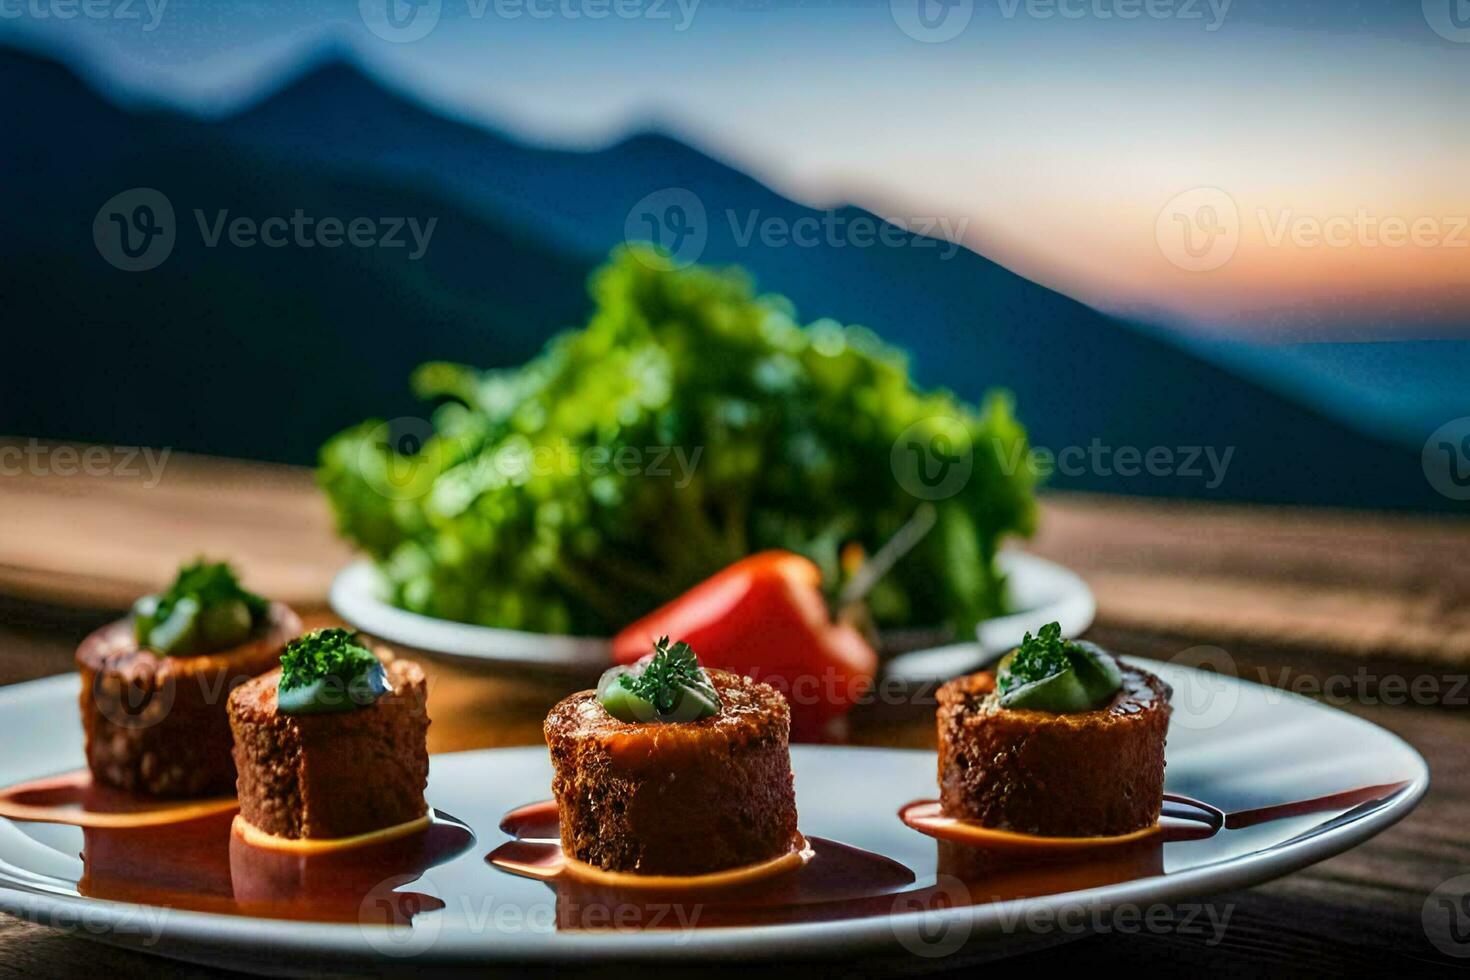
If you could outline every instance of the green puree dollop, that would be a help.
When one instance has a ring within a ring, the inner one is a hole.
[[[384,666],[371,651],[361,644],[355,632],[336,628],[325,628],[308,633],[289,642],[281,655],[281,675],[277,692],[278,709],[285,714],[307,714],[349,711],[370,705],[391,689]]]
[[[1036,637],[1027,632],[1020,647],[1000,661],[997,680],[1001,706],[1008,708],[1029,709],[1060,713],[1073,713],[1093,710],[1108,702],[1121,687],[1122,677],[1118,663],[1110,654],[1091,643],[1063,640],[1058,622],[1041,627]]]
[[[597,688],[597,698],[610,715],[626,722],[687,722],[718,714],[722,705],[720,696],[707,672],[700,666],[697,656],[687,643],[679,642],[671,645],[668,636],[657,641],[653,654],[632,665],[611,668],[602,675]]]
[[[244,589],[227,563],[207,563],[201,559],[181,567],[171,585],[161,593],[141,597],[133,606],[134,633],[140,646],[168,656],[189,656],[215,652],[239,645],[267,618],[269,607],[265,599]]]

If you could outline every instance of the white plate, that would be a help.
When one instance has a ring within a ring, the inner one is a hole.
[[[588,671],[606,667],[611,662],[610,641],[604,638],[545,634],[460,623],[405,611],[386,602],[382,577],[370,561],[359,561],[340,571],[331,588],[330,603],[335,612],[353,626],[386,641],[431,653],[491,662]],[[1052,621],[1059,621],[1067,638],[1081,634],[1091,623],[1096,609],[1092,593],[1082,578],[1058,564],[1018,551],[1003,551],[998,559],[1001,570],[1007,575],[1011,601],[1019,611],[980,623],[978,630],[978,643],[962,643],[903,655],[890,662],[886,672],[912,682],[954,676],[1019,644],[1024,634]]]
[[[1428,787],[1428,771],[1417,753],[1397,737],[1359,718],[1277,690],[1169,664],[1148,664],[1175,687],[1175,713],[1168,744],[1168,789],[1233,810],[1257,808],[1364,786],[1403,782],[1403,788],[1372,804],[1292,817],[1198,841],[1164,844],[1160,874],[1072,892],[958,907],[912,908],[897,900],[884,913],[835,922],[654,931],[558,932],[548,886],[502,873],[484,863],[484,855],[506,839],[497,826],[505,810],[548,795],[550,767],[542,747],[465,752],[433,758],[428,793],[432,805],[469,823],[479,839],[472,848],[411,884],[414,891],[439,896],[447,905],[399,928],[256,919],[140,906],[79,896],[81,833],[76,828],[0,821],[0,908],[30,919],[176,958],[239,968],[279,970],[397,966],[488,965],[533,961],[545,964],[663,960],[698,964],[712,958],[861,960],[869,969],[882,959],[947,954],[992,958],[1077,934],[1112,908],[1144,909],[1262,882],[1347,850],[1408,814]],[[906,802],[935,795],[934,756],[929,752],[798,746],[792,752],[802,830],[886,855],[912,868],[919,885],[934,884],[938,873],[935,842],[901,825],[894,813]],[[4,783],[72,769],[83,759],[75,705],[77,679],[68,675],[0,690],[0,781]]]

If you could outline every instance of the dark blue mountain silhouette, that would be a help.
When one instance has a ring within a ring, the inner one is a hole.
[[[1053,486],[1133,493],[1410,508],[1447,508],[1425,481],[1416,452],[1368,438],[1182,349],[1152,331],[1117,320],[1016,275],[979,255],[928,240],[897,247],[842,239],[806,248],[741,238],[751,221],[873,221],[859,208],[814,212],[668,136],[646,133],[593,153],[542,149],[431,112],[339,59],[317,65],[250,108],[219,122],[117,110],[53,62],[13,51],[0,54],[0,79],[10,94],[0,112],[8,139],[24,149],[0,191],[17,233],[5,242],[0,282],[28,371],[0,410],[0,430],[51,436],[170,444],[182,448],[304,462],[329,432],[362,417],[412,413],[406,374],[423,359],[453,359],[487,366],[521,362],[554,331],[582,319],[584,275],[623,235],[638,202],[672,188],[694,195],[704,209],[702,261],[745,265],[764,287],[790,295],[803,315],[865,324],[912,353],[917,379],[977,398],[987,387],[1009,388],[1037,446],[1234,447],[1224,482],[1207,489],[1204,477],[1088,471],[1053,476]],[[432,247],[418,264],[377,249],[205,249],[193,227],[193,209],[256,216],[291,214],[438,217]],[[134,185],[166,192],[178,215],[180,244],[164,264],[148,273],[122,273],[102,261],[91,240],[91,220],[103,200]]]

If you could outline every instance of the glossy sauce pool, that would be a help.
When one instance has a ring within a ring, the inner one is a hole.
[[[1203,841],[1273,820],[1350,808],[1387,799],[1407,785],[1399,783],[1357,789],[1231,814],[1205,802],[1166,793],[1163,816],[1155,832],[1115,839],[1091,838],[1060,849],[1053,840],[1008,834],[977,842],[974,835],[933,826],[919,816],[937,816],[936,802],[920,799],[901,808],[896,818],[909,828],[934,838],[934,877],[924,883],[911,869],[885,856],[834,841],[809,837],[812,855],[805,865],[737,888],[670,889],[662,892],[603,886],[566,873],[554,800],[517,807],[504,817],[499,828],[512,838],[488,854],[486,861],[503,872],[543,882],[555,891],[558,928],[737,926],[839,920],[963,904],[977,904],[1084,890],[1164,874],[1166,846]],[[694,922],[670,914],[698,909]]]
[[[388,925],[439,915],[482,930],[505,908],[523,916],[524,927],[567,930],[691,928],[842,920],[1059,893],[1178,872],[1289,841],[1362,809],[1380,806],[1407,786],[1400,782],[1342,789],[1217,812],[1181,797],[1170,802],[1163,832],[1123,846],[1089,848],[1070,854],[982,847],[921,833],[906,823],[894,804],[872,803],[855,793],[842,812],[864,805],[872,810],[842,824],[857,835],[849,841],[809,835],[811,859],[794,871],[734,889],[657,892],[616,888],[550,874],[560,856],[554,808],[543,803],[517,807],[513,802],[545,794],[544,756],[525,752],[523,765],[488,776],[483,752],[460,757],[436,757],[442,794],[461,821],[436,810],[433,824],[421,833],[348,851],[305,856],[251,847],[231,834],[232,808],[146,826],[68,826],[89,814],[148,812],[155,804],[90,788],[83,777],[63,777],[0,793],[0,803],[52,808],[56,823],[0,819],[0,861],[26,869],[47,889],[99,899],[243,916]],[[915,770],[915,785],[932,782],[932,762]],[[56,857],[41,861],[37,845]]]
[[[251,846],[231,832],[236,810],[233,800],[192,803],[159,802],[94,785],[84,770],[0,790],[0,813],[20,811],[36,821],[80,828],[82,872],[74,887],[82,897],[179,909],[257,917],[318,921],[405,924],[416,914],[443,906],[439,899],[414,892],[410,886],[426,871],[468,850],[476,842],[473,832],[463,822],[436,810],[424,832],[342,851],[306,855]]]

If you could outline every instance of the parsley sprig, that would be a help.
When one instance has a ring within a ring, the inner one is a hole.
[[[279,689],[286,690],[302,687],[327,678],[333,678],[345,684],[378,665],[379,661],[359,640],[357,633],[339,628],[325,628],[299,636],[287,644],[280,658],[282,671]]]
[[[227,562],[206,562],[201,558],[180,568],[173,582],[161,593],[141,597],[133,606],[134,631],[139,645],[170,656],[186,656],[218,651],[243,642],[257,626],[267,618],[269,607],[267,600],[243,588],[235,572]]]
[[[1001,707],[1034,709],[1059,713],[1094,710],[1112,698],[1122,684],[1121,668],[1113,655],[1086,641],[1064,641],[1058,622],[1042,626],[1034,638],[1028,631],[1019,648],[1000,662],[997,678]]]
[[[692,648],[685,642],[671,643],[666,635],[657,641],[653,658],[640,674],[625,673],[620,676],[622,686],[649,703],[661,714],[671,713],[688,685],[707,685],[709,681]]]
[[[1041,627],[1036,637],[1027,631],[1020,646],[997,681],[1002,693],[1007,693],[1013,689],[1071,669],[1072,665],[1067,648],[1072,645],[1063,640],[1059,623],[1054,622]]]
[[[631,667],[615,667],[606,672],[598,686],[598,699],[610,714],[626,722],[669,721],[692,721],[718,714],[722,704],[719,694],[708,674],[700,665],[696,654],[686,642],[671,643],[666,635],[658,640],[650,657]]]

